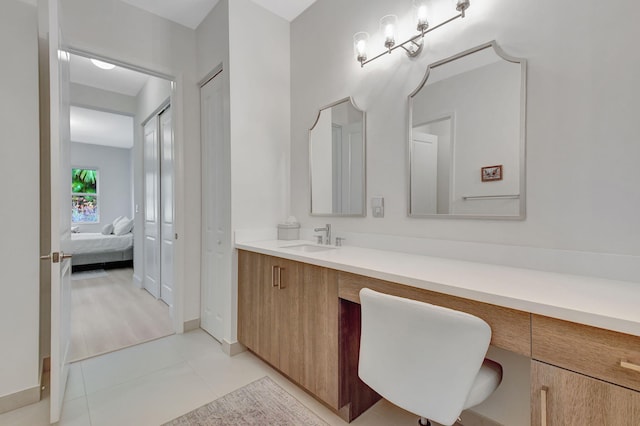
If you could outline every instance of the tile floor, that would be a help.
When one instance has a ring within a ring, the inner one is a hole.
[[[74,363],[71,367],[60,426],[67,426],[155,426],[179,416],[266,375],[270,377],[297,399],[331,425],[347,425],[340,418],[248,351],[230,358],[222,352],[220,344],[202,330],[197,330],[180,335],[174,335]],[[382,400],[350,424],[356,426],[361,425],[376,426],[402,425],[413,426],[417,423],[415,416]],[[0,415],[0,426],[48,426],[49,404],[47,397],[38,403]]]

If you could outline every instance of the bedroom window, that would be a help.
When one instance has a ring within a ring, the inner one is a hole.
[[[72,186],[71,190],[72,210],[72,223],[99,223],[98,187],[98,169],[72,168]]]

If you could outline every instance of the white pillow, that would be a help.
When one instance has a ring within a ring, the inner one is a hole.
[[[118,222],[126,218],[126,216],[118,216],[117,219],[116,217],[112,223],[113,226],[115,227]]]
[[[130,232],[132,230],[133,224],[133,219],[129,219],[125,218],[117,223],[114,227],[113,233],[116,235],[123,235]]]
[[[106,224],[102,229],[101,233],[104,235],[109,235],[113,233],[114,229],[114,228],[113,224]]]

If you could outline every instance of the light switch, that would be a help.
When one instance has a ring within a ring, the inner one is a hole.
[[[380,196],[376,196],[371,198],[372,216],[375,218],[380,218],[384,217],[384,198]]]

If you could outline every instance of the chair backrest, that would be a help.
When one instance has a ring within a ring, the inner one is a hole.
[[[362,323],[359,362],[359,377],[387,400],[413,413],[447,425],[453,424],[460,414],[473,383],[481,367],[490,342],[491,330],[488,324],[481,319],[469,314],[421,302],[380,293],[364,288],[360,292]]]

